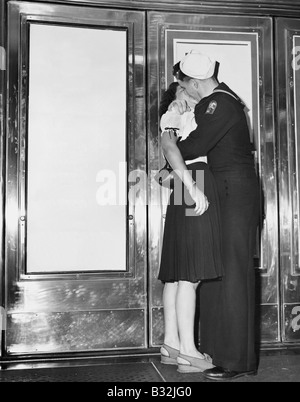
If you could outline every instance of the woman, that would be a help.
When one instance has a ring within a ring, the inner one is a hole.
[[[161,104],[160,113],[167,112],[161,117],[162,139],[162,145],[165,157],[174,169],[175,183],[167,210],[164,233],[160,270],[158,278],[165,284],[163,295],[165,329],[164,338],[164,344],[161,349],[161,362],[167,364],[178,364],[178,371],[182,373],[201,372],[214,367],[211,363],[209,356],[200,353],[195,345],[194,336],[195,307],[196,303],[196,290],[201,281],[220,277],[223,273],[221,256],[218,197],[214,180],[207,164],[200,158],[184,162],[170,146],[164,147],[166,141],[165,137],[169,137],[169,131],[166,127],[175,127],[180,130],[179,135],[185,138],[185,129],[190,130],[196,127],[193,110],[196,102],[184,93],[179,85],[174,83],[169,88],[164,95]],[[172,110],[172,103],[174,99],[187,103],[188,107],[187,112],[181,115]]]

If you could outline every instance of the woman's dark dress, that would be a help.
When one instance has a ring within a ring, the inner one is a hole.
[[[198,187],[203,190],[210,204],[208,209],[202,216],[197,216],[194,212],[195,205],[184,185],[178,177],[175,181],[174,189],[170,197],[170,201],[167,208],[160,268],[159,279],[164,282],[188,281],[193,283],[222,276],[223,270],[221,251],[220,211],[219,206],[217,189],[214,178],[207,164],[203,162],[197,162],[188,166],[188,170],[192,172],[192,176],[197,183]]]

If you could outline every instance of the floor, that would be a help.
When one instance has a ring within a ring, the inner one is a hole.
[[[107,359],[103,360],[99,359],[82,361],[77,363],[71,362],[35,364],[18,365],[0,370],[0,382],[99,382],[104,383],[108,391],[111,383],[129,383],[133,382],[142,383],[193,383],[212,382],[207,380],[200,374],[181,374],[177,372],[177,366],[161,365],[159,355],[148,355],[150,356],[123,357]],[[242,377],[231,382],[300,382],[300,353],[281,353],[279,354],[261,356],[258,375],[254,377]],[[119,393],[124,387],[119,385]]]

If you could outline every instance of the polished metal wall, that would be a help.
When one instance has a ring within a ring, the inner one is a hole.
[[[257,336],[263,347],[296,346],[300,344],[299,229],[299,159],[298,155],[300,84],[300,48],[300,24],[297,19],[279,18],[283,13],[278,2],[271,7],[267,1],[258,14],[251,3],[252,16],[248,16],[242,6],[204,4],[193,1],[179,2],[175,10],[173,2],[165,1],[156,3],[115,1],[116,9],[102,0],[76,2],[82,6],[62,5],[55,1],[43,2],[2,1],[1,47],[7,33],[7,71],[1,71],[0,136],[1,163],[0,167],[2,207],[0,254],[0,280],[2,304],[7,320],[1,350],[4,356],[48,354],[58,353],[142,350],[159,346],[163,338],[162,284],[157,280],[167,195],[163,194],[152,179],[162,161],[158,115],[158,107],[161,94],[170,82],[176,41],[210,41],[218,46],[223,40],[245,43],[252,48],[252,115],[254,124],[253,135],[256,151],[257,170],[261,180],[261,224],[257,239],[257,248],[255,256],[257,279]],[[128,178],[127,267],[126,272],[91,272],[31,273],[26,270],[26,214],[28,166],[28,95],[30,25],[34,23],[77,27],[126,29],[128,37],[127,150]],[[292,16],[296,3],[292,2],[286,14]]]

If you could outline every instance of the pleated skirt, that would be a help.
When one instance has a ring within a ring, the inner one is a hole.
[[[187,166],[197,184],[205,194],[210,204],[208,209],[202,216],[197,216],[194,212],[195,205],[188,192],[180,179],[175,177],[175,185],[168,204],[165,223],[160,268],[158,279],[165,283],[169,282],[186,281],[194,283],[205,280],[214,279],[222,277],[224,272],[222,260],[222,253],[219,198],[215,181],[213,175],[206,163],[200,162]]]

